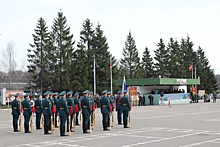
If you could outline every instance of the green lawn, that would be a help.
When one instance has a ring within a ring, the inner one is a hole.
[[[8,105],[4,105],[6,106],[1,106],[0,109],[8,109]],[[11,105],[9,105],[9,108],[11,108]]]

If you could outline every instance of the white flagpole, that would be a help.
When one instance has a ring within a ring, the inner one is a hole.
[[[110,65],[111,63],[110,68],[110,73],[111,85],[111,95],[113,95],[113,91],[112,80],[112,66],[113,68],[112,61],[111,57],[112,58],[110,55],[110,63],[111,61]]]

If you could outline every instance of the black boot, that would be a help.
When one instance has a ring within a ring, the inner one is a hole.
[[[18,127],[18,123],[15,123],[15,128],[14,132],[19,132]]]
[[[110,129],[108,129],[109,125],[109,122],[105,122],[104,125],[105,123],[104,127],[104,131],[110,131]]]
[[[65,126],[62,126],[62,135],[60,136],[69,136],[65,134]]]
[[[118,119],[118,125],[122,125],[121,118],[120,116]]]
[[[45,134],[52,134],[50,133],[49,132],[49,126],[47,124],[45,127]]]
[[[14,124],[13,122],[13,128],[15,133],[17,131],[16,126],[15,122]]]
[[[44,123],[44,133],[45,135],[47,131],[47,127]]]
[[[124,120],[123,123],[124,121],[124,128],[129,128],[127,125],[127,121]]]
[[[25,133],[27,133],[27,129],[25,123],[24,125],[24,129]]]
[[[76,118],[76,125],[79,125],[78,118]]]
[[[26,124],[26,132],[24,133],[31,133],[29,130],[29,124]]]
[[[60,126],[60,136],[62,136],[63,135],[62,126]]]
[[[88,124],[83,124],[83,133],[89,133],[87,130]]]

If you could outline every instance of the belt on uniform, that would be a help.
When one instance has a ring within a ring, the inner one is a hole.
[[[102,107],[107,107],[107,105],[102,105]]]
[[[44,109],[48,109],[48,107],[44,107]]]
[[[123,104],[123,106],[126,106],[128,104]]]
[[[12,108],[15,109],[17,109],[17,107]]]
[[[40,106],[37,106],[37,108],[40,108]]]
[[[28,110],[28,108],[24,108],[24,110]]]
[[[87,108],[87,106],[83,106],[83,108]]]
[[[70,108],[72,106],[67,106]]]
[[[64,108],[59,108],[60,110],[64,110]]]

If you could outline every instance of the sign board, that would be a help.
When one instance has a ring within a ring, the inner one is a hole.
[[[1,88],[0,91],[0,106],[5,105],[6,105],[6,88]]]
[[[182,85],[186,85],[187,84],[187,80],[185,79],[176,79],[177,83],[177,84]]]

